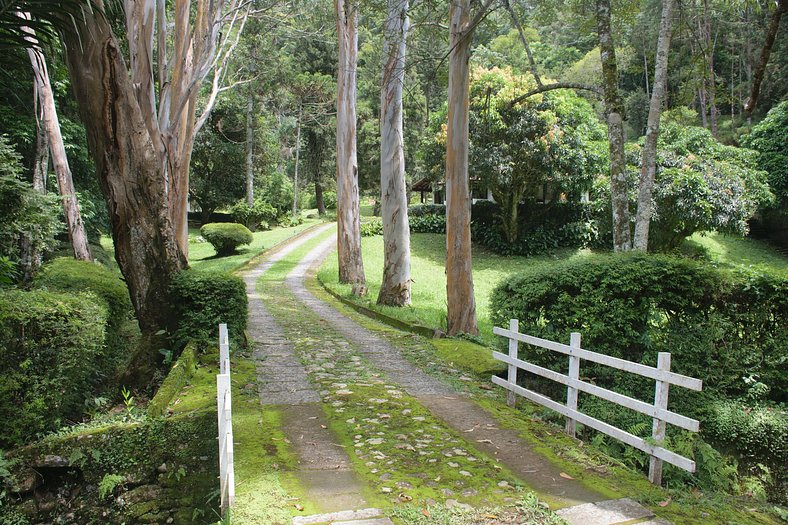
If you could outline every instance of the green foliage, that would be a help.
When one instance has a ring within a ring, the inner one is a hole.
[[[36,287],[43,288],[54,291],[72,292],[89,291],[104,300],[109,308],[110,315],[109,324],[115,330],[134,313],[132,308],[127,287],[118,274],[98,264],[86,261],[80,261],[72,258],[62,257],[53,260],[45,265],[34,281]]]
[[[786,137],[788,133],[788,99],[770,110],[765,119],[752,128],[752,132],[743,138],[742,145],[758,152],[758,167],[768,172],[768,183],[776,198],[775,207],[784,211],[788,208],[788,148],[786,144]]]
[[[285,173],[279,171],[275,171],[263,179],[261,186],[258,191],[260,198],[269,203],[276,211],[278,218],[291,212],[293,203],[294,194],[292,182]]]
[[[734,452],[751,467],[760,463],[766,465],[775,478],[775,484],[779,486],[788,482],[784,467],[788,461],[788,415],[783,408],[762,404],[736,400],[723,400],[713,402],[710,406],[710,411],[703,430],[708,437],[725,448]]]
[[[360,228],[360,232],[362,237],[367,237],[379,235],[383,235],[383,228],[382,219],[378,218],[372,218],[361,223]]]
[[[688,236],[700,231],[714,231],[742,235],[748,232],[748,222],[758,210],[774,199],[766,183],[767,174],[757,168],[755,155],[747,150],[721,144],[704,128],[681,125],[668,120],[661,127],[653,195],[654,209],[650,231],[649,249],[653,251],[668,251],[677,247]],[[601,230],[600,243],[609,246],[611,223],[609,181],[605,178],[597,180],[594,190],[595,216]],[[642,145],[627,148],[630,207],[635,208],[639,167],[642,156]]]
[[[182,271],[175,277],[170,289],[177,325],[174,335],[176,342],[183,344],[190,339],[213,345],[218,341],[218,323],[227,323],[232,338],[236,341],[241,341],[247,324],[248,305],[245,284],[240,278],[227,273],[204,271],[200,272],[190,271]]]
[[[107,358],[115,349],[105,347],[105,326],[109,317],[107,307],[93,294],[59,293],[37,290],[27,292],[16,290],[0,290],[0,372],[4,379],[0,384],[0,420],[5,421],[0,446],[22,444],[44,432],[55,430],[69,420],[76,421],[82,415],[85,399],[91,395],[94,386],[109,373],[108,367],[112,360]]]
[[[0,286],[12,284],[15,280],[17,276],[17,265],[15,262],[4,256],[0,256]]]
[[[416,215],[418,216],[409,217],[409,226],[411,233],[445,233],[446,225],[445,215]]]
[[[269,229],[269,225],[276,221],[278,212],[270,203],[258,197],[250,207],[244,199],[237,202],[230,207],[229,211],[233,218],[236,222],[244,225],[252,231],[263,230]]]
[[[323,199],[326,210],[335,210],[337,205],[337,197],[336,192],[330,191],[323,191]],[[317,208],[317,203],[316,198],[314,194],[310,195],[308,203],[310,208]]]
[[[106,474],[101,480],[98,485],[99,500],[105,500],[106,498],[114,493],[115,489],[121,486],[125,483],[125,477],[117,474]]]
[[[200,232],[202,236],[214,247],[218,256],[224,256],[233,254],[239,246],[252,243],[254,238],[251,231],[245,225],[234,223],[209,223],[201,227]]]
[[[0,135],[0,256],[4,256],[15,262],[19,262],[22,258],[20,243],[23,239],[29,242],[31,248],[40,253],[50,250],[56,245],[55,235],[61,230],[62,225],[59,218],[58,198],[41,194],[18,178],[21,172],[21,159],[4,135]]]
[[[705,264],[658,255],[626,254],[594,257],[586,260],[565,262],[535,271],[518,274],[501,283],[491,296],[492,317],[496,326],[506,326],[510,317],[519,319],[521,332],[559,341],[568,341],[570,331],[582,333],[583,347],[598,352],[654,366],[658,352],[672,352],[672,371],[703,379],[704,391],[698,395],[680,388],[671,389],[671,408],[708,422],[713,400],[739,397],[755,390],[744,379],[756,373],[767,388],[759,387],[760,394],[776,402],[785,401],[784,363],[788,360],[788,329],[781,320],[788,315],[788,281],[761,275],[735,275]],[[581,369],[584,376],[593,377],[595,384],[647,401],[654,382],[609,367],[587,363]],[[580,401],[584,411],[622,428],[631,428],[646,418],[601,400],[587,397]],[[544,366],[564,368],[565,358],[550,351],[528,347],[525,358]],[[698,444],[693,453],[704,454],[710,469],[723,471],[729,468]],[[720,481],[712,472],[698,472],[693,482],[715,485]],[[554,385],[545,383],[541,386],[547,394],[561,395]],[[721,432],[712,435],[714,445]]]

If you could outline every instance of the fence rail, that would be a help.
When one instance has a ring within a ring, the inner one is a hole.
[[[232,409],[229,348],[229,338],[226,324],[219,324],[220,372],[217,376],[217,402],[218,424],[219,460],[220,480],[220,502],[222,517],[226,514],[227,510],[233,506],[235,497],[233,451]]]
[[[507,379],[492,376],[492,382],[508,390],[508,404],[514,406],[517,395],[553,410],[566,417],[566,433],[574,437],[576,433],[576,424],[580,423],[621,441],[650,455],[649,480],[656,485],[661,483],[663,460],[689,472],[695,472],[695,462],[660,446],[664,440],[666,423],[694,432],[700,430],[698,421],[667,409],[670,384],[698,391],[702,390],[702,380],[670,372],[671,354],[664,352],[659,353],[657,368],[590,351],[581,348],[581,337],[579,333],[572,333],[568,345],[520,333],[518,320],[512,319],[508,329],[494,327],[494,333],[509,340],[509,355],[493,351],[493,357],[509,365]],[[580,380],[580,370],[581,360],[590,361],[656,380],[655,401],[651,404],[624,395]],[[649,416],[653,419],[652,438],[648,441],[579,411],[577,402],[579,391],[592,395]],[[558,352],[569,356],[568,375],[562,374],[520,359],[518,354],[520,342]],[[562,404],[534,391],[518,385],[518,369],[560,383],[567,387],[566,403]]]

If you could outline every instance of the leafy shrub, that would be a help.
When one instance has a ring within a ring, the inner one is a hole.
[[[383,226],[381,218],[373,218],[373,219],[365,221],[360,224],[360,232],[362,237],[366,237],[379,235],[383,235]]]
[[[409,225],[411,233],[445,233],[446,229],[446,222],[445,215],[429,214],[417,215],[409,218]]]
[[[774,488],[774,495],[779,499],[786,500],[785,486],[788,481],[785,466],[788,462],[788,414],[780,408],[758,404],[748,403],[736,400],[725,400],[712,403],[710,412],[703,429],[704,433],[713,441],[725,449],[734,453],[745,462],[745,467],[752,468],[760,464],[767,466],[771,475]]]
[[[337,197],[336,192],[329,191],[325,191],[323,194],[323,199],[326,210],[332,209],[336,209],[337,203]],[[316,198],[313,193],[309,198],[308,204],[310,208],[317,208],[317,203]]]
[[[557,264],[548,269],[517,274],[502,282],[494,291],[491,298],[492,319],[497,326],[505,326],[510,318],[520,319],[520,331],[548,339],[567,342],[571,331],[581,332],[584,348],[652,366],[656,363],[658,351],[672,352],[672,371],[703,379],[704,392],[696,393],[680,388],[671,389],[671,408],[706,422],[714,400],[741,397],[752,390],[743,378],[757,375],[766,387],[761,394],[774,402],[785,402],[786,379],[783,369],[788,357],[788,329],[783,321],[788,315],[788,282],[774,277],[732,274],[706,264],[661,255],[621,254],[594,257]],[[653,399],[654,381],[593,363],[584,363],[581,373],[596,384],[648,402]],[[581,400],[583,411],[626,429],[644,421],[644,417],[585,395]],[[526,359],[541,365],[566,371],[566,357],[547,350],[525,347]],[[550,395],[561,396],[563,391],[556,385],[545,382],[538,387]]]
[[[83,291],[90,291],[105,301],[109,309],[110,315],[109,324],[113,327],[119,326],[122,322],[130,317],[133,312],[127,287],[118,274],[98,264],[64,257],[55,259],[44,266],[34,282],[35,286],[52,290],[76,292]]]
[[[236,222],[244,225],[252,231],[268,229],[270,223],[275,223],[277,216],[277,210],[268,202],[258,198],[254,202],[253,206],[248,205],[245,200],[238,201],[231,207],[229,211],[235,221]]]
[[[4,256],[0,256],[0,286],[4,285],[8,285],[12,284],[15,280],[17,275],[16,264],[15,262]]]
[[[174,333],[175,341],[182,344],[191,339],[215,344],[218,339],[218,323],[227,323],[232,337],[237,340],[242,338],[247,325],[248,305],[245,284],[240,278],[224,272],[197,272],[189,270],[181,272],[174,278],[170,291],[174,306],[177,328]]]
[[[758,166],[768,172],[768,182],[771,189],[777,198],[775,204],[777,208],[784,210],[788,209],[788,153],[786,149],[785,138],[788,133],[788,101],[783,101],[769,111],[765,119],[753,127],[752,132],[743,138],[742,145],[758,152]]]
[[[284,227],[293,227],[302,224],[304,221],[303,217],[299,214],[294,216],[289,212],[284,214],[277,218],[278,224]]]
[[[41,290],[25,291],[8,289],[0,291],[0,373],[4,379],[0,383],[0,419],[5,426],[0,439],[0,446],[4,447],[22,444],[42,433],[57,429],[68,420],[76,420],[81,416],[85,399],[91,395],[94,386],[107,374],[105,354],[114,350],[105,346],[105,328],[109,315],[107,307],[93,294],[58,293]]]
[[[223,256],[233,254],[240,245],[250,244],[253,240],[253,236],[251,231],[244,225],[235,223],[209,223],[201,227],[200,232],[202,236],[213,246],[219,256]]]
[[[446,216],[446,206],[441,204],[421,204],[412,206],[408,210],[409,218],[427,216]]]

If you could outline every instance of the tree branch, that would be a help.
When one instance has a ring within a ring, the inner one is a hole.
[[[750,96],[744,104],[744,110],[746,114],[751,114],[757,103],[761,85],[765,72],[766,67],[778,32],[781,16],[788,10],[788,0],[778,0],[777,7],[772,15],[760,56],[759,60],[754,73]]]
[[[508,106],[511,107],[537,94],[559,89],[569,89],[590,91],[598,96],[602,96],[601,90],[598,86],[594,86],[580,83],[570,82],[557,82],[550,84],[544,85],[515,98],[508,103]]]
[[[522,43],[525,49],[529,63],[530,70],[539,88],[544,87],[540,77],[528,42],[525,36],[523,28],[516,14],[509,1],[510,0],[504,0],[504,3],[518,31]]]

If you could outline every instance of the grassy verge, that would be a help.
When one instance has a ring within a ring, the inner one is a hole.
[[[784,278],[788,278],[788,259],[778,252],[767,243],[754,239],[716,233],[712,232],[704,234],[695,234],[686,241],[684,247],[695,250],[715,263],[734,269],[747,270],[770,274]]]

